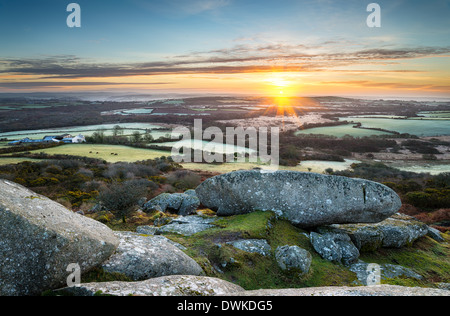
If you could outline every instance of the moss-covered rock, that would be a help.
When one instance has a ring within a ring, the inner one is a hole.
[[[333,225],[320,228],[320,231],[332,232],[336,234],[347,234],[351,239],[355,246],[362,252],[366,252],[375,251],[380,248],[401,248],[406,246],[410,246],[418,239],[428,234],[428,227],[426,224],[419,222],[411,217],[405,215],[397,214],[377,224],[359,224]]]

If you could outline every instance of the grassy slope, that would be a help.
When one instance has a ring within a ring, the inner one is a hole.
[[[188,248],[186,252],[200,263],[209,276],[219,277],[238,284],[248,290],[264,288],[291,288],[329,286],[355,286],[356,275],[343,266],[331,263],[322,259],[313,249],[303,231],[282,220],[275,220],[273,213],[260,213],[251,214],[231,217],[222,219],[216,223],[219,227],[188,237],[167,235],[173,240],[182,244]],[[398,264],[412,269],[426,278],[422,281],[407,279],[396,279],[383,281],[384,283],[414,286],[430,286],[436,282],[450,282],[450,247],[446,244],[438,243],[427,237],[415,243],[412,247],[400,249],[382,249],[374,253],[362,254],[361,259],[369,263],[383,263]],[[296,245],[309,251],[313,257],[313,261],[310,273],[302,277],[294,273],[283,272],[278,266],[273,256],[277,246]],[[256,254],[246,253],[226,244],[227,241],[242,239],[267,239],[272,248],[272,256],[266,257]]]

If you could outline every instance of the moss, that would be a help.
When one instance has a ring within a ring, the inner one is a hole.
[[[115,281],[132,282],[133,280],[126,276],[122,274],[118,273],[111,273],[104,271],[102,268],[98,267],[85,274],[83,274],[81,279],[82,283],[87,284],[85,283],[102,282],[111,282]]]
[[[387,284],[397,285],[414,284],[414,286],[433,286],[434,283],[441,282],[450,283],[450,247],[448,243],[439,243],[428,237],[424,237],[415,243],[410,247],[406,247],[399,249],[380,249],[372,254],[365,253],[360,256],[362,261],[383,264],[393,264],[402,266],[410,269],[423,276],[424,280],[419,281],[415,280],[398,278],[393,280],[389,279],[383,282]]]
[[[321,258],[314,250],[307,236],[307,232],[291,225],[288,221],[276,219],[275,214],[270,212],[257,212],[249,214],[223,218],[214,223],[217,227],[200,233],[190,237],[184,237],[173,235],[165,235],[188,248],[185,252],[199,263],[205,271],[206,275],[223,279],[235,283],[248,290],[253,290],[263,288],[272,289],[343,285],[351,286],[356,279],[356,275],[343,266],[333,264]],[[278,266],[274,254],[277,247],[287,245],[298,246],[310,252],[312,256],[313,263],[310,272],[306,275],[300,276],[297,270],[284,271]],[[258,254],[244,252],[226,243],[237,239],[266,239],[272,248],[272,254],[266,257]]]

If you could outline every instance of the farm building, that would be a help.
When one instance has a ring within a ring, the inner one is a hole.
[[[85,136],[81,135],[81,134],[75,137],[72,136],[68,134],[64,134],[66,135],[58,136],[46,136],[42,139],[38,140],[33,140],[29,138],[25,138],[21,140],[12,141],[7,144],[10,145],[31,144],[47,143],[58,142],[63,142],[67,144],[76,143],[82,143],[86,142]]]

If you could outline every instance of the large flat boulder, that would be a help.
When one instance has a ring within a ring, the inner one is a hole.
[[[107,260],[117,247],[120,242],[108,227],[98,222],[74,213],[61,205],[43,196],[37,194],[13,182],[0,180],[0,296],[40,295],[45,290],[58,288],[65,285],[70,274],[67,269],[70,264],[78,264],[83,273]]]
[[[229,293],[240,293],[245,290],[239,286],[229,282],[215,278],[195,276],[167,276],[139,282],[109,282],[84,284],[69,288],[65,288],[55,293],[69,294],[77,296],[111,295],[115,296],[205,296],[226,295]]]
[[[226,216],[244,214],[256,211],[273,211],[297,226],[305,228],[334,224],[365,223],[378,223],[395,214],[401,208],[401,201],[398,195],[391,189],[381,184],[366,180],[299,172],[284,171],[272,172],[253,170],[234,172],[210,178],[201,184],[196,190],[197,195],[202,205],[215,211],[220,216]]]

